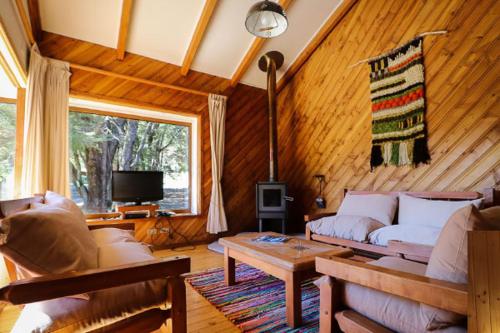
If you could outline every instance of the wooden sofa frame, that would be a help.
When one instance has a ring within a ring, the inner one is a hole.
[[[377,258],[383,256],[397,256],[407,259],[426,263],[429,259],[433,246],[397,241],[389,241],[387,247],[366,243],[317,234],[313,233],[307,225],[305,233],[307,239],[350,248],[357,254],[370,257]],[[394,194],[403,193],[411,196],[433,200],[448,200],[452,201],[463,200],[472,200],[484,198],[484,206],[488,207],[498,203],[498,196],[497,192],[493,187],[483,190],[483,194],[476,192],[407,192],[403,191],[399,192],[379,191],[356,191],[344,190],[344,198],[347,193],[355,195],[364,194]],[[304,216],[305,223],[325,217],[337,215],[335,211],[327,213],[311,214]]]
[[[467,285],[453,283],[395,270],[371,265],[343,258],[339,258],[332,256],[318,256],[316,260],[316,271],[327,276],[320,285],[320,333],[340,332],[386,333],[393,332],[352,310],[344,309],[339,296],[339,284],[337,280],[345,281],[415,301],[460,314],[467,315],[468,301]]]
[[[148,332],[157,330],[171,318],[171,324],[167,327],[174,333],[187,333],[186,300],[186,290],[183,274],[190,273],[190,258],[186,256],[175,256],[109,268],[101,268],[76,272],[46,275],[41,277],[17,280],[15,265],[4,257],[11,283],[0,289],[0,301],[5,301],[15,305],[19,305],[47,300],[89,292],[145,281],[162,278],[167,278],[167,287],[168,303],[172,306],[168,309],[155,308],[130,316],[119,321],[98,329],[99,332]],[[0,220],[16,211],[24,210],[34,198],[4,201],[0,210]],[[89,230],[110,227],[134,231],[135,223],[102,223],[98,225],[89,225]],[[9,214],[4,212],[6,206]]]

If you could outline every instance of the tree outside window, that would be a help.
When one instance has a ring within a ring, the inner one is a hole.
[[[113,205],[111,198],[111,176],[113,170],[136,171],[164,171],[164,199],[159,203],[162,209],[183,210],[190,210],[190,129],[189,125],[182,125],[130,119],[119,117],[76,112],[70,112],[70,169],[72,198],[87,212],[101,212],[110,210]]]
[[[0,199],[9,199],[13,198],[14,180],[15,139],[16,129],[16,104],[0,103]]]

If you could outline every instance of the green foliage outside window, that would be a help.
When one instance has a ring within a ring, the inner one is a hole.
[[[189,127],[185,126],[155,122],[134,120],[116,117],[74,112],[70,112],[70,170],[73,199],[82,205],[85,211],[91,212],[108,210],[112,207],[111,194],[111,174],[113,170],[163,171],[165,175],[164,184],[165,199],[160,204],[162,208],[175,209],[189,209]]]
[[[15,143],[16,121],[16,108],[15,104],[0,103],[0,199],[10,198],[13,193],[13,172],[15,153]]]

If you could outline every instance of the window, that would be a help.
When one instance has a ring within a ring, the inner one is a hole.
[[[111,175],[113,170],[158,171],[164,171],[164,199],[159,203],[162,209],[169,209],[177,211],[192,211],[192,184],[190,156],[191,144],[191,124],[165,123],[167,122],[138,120],[117,116],[92,114],[72,111],[69,116],[70,136],[70,173],[72,198],[87,212],[100,212],[110,210],[114,204],[111,198]]]
[[[12,198],[14,194],[14,170],[15,148],[16,120],[16,104],[0,103],[0,199]]]

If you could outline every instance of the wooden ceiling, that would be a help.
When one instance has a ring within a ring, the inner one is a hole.
[[[215,76],[197,72],[193,72],[188,76],[184,76],[179,72],[179,67],[138,55],[130,54],[121,61],[117,59],[115,49],[102,46],[54,34],[44,32],[39,47],[43,55],[53,58],[104,70],[114,73],[131,76],[138,78],[206,92],[228,93],[229,81]],[[147,106],[158,107],[168,110],[195,113],[207,107],[207,100],[206,96],[146,84],[80,69],[72,67],[71,88],[71,95],[99,97],[104,99],[129,101]]]
[[[21,20],[25,28],[29,42],[40,42],[43,37],[43,30],[53,33],[116,49],[116,58],[123,60],[130,52],[178,66],[181,75],[188,75],[193,70],[229,79],[232,87],[241,82],[256,87],[265,88],[265,74],[258,69],[257,62],[260,56],[271,50],[278,50],[285,55],[285,63],[276,75],[282,81],[281,85],[296,72],[318,45],[318,37],[320,42],[333,27],[331,23],[344,15],[345,8],[350,8],[356,0],[311,0],[305,1],[277,0],[286,11],[290,26],[283,35],[270,39],[256,38],[246,31],[243,23],[249,7],[258,0],[186,0],[181,2],[176,0],[34,0],[15,0]]]

